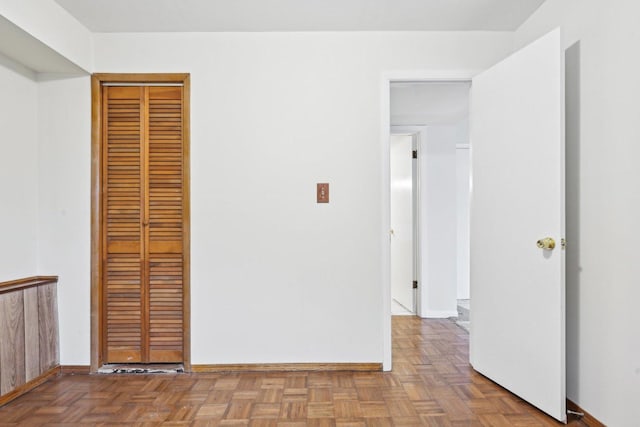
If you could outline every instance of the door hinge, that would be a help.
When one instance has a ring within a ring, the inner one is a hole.
[[[418,157],[418,155],[417,150],[412,150],[412,157],[413,159],[417,159]]]
[[[415,279],[412,283],[412,287],[413,289],[417,289],[418,287],[418,281],[416,280]]]

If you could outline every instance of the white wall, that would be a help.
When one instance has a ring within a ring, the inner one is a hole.
[[[456,210],[457,214],[456,231],[456,265],[457,299],[470,299],[470,151],[468,147],[468,135],[464,140],[457,139],[456,156]]]
[[[37,114],[37,84],[32,73],[0,55],[0,221],[0,282],[37,275],[36,261],[37,243],[37,167],[38,163],[37,140],[38,119]]]
[[[383,69],[476,69],[486,67],[506,55],[514,42],[510,33],[341,33],[161,34],[95,35],[96,72],[190,72],[192,85],[191,123],[192,257],[192,360],[193,364],[272,362],[381,362],[383,355],[380,214],[379,85]],[[63,364],[89,364],[89,125],[89,81],[73,80],[41,83],[41,109],[51,113],[40,129],[42,153],[53,153],[57,146],[65,151],[43,174],[40,183],[49,189],[41,197],[45,206],[40,222],[45,227],[40,269],[61,274],[61,358]],[[331,204],[315,204],[315,185],[318,181],[331,183]],[[56,123],[74,119],[73,130]]]
[[[637,18],[640,14],[640,2],[628,0],[605,2],[590,0],[547,0],[536,13],[516,33],[517,46],[521,46],[560,24],[565,34],[565,48],[580,43],[567,51],[567,396],[608,426],[637,426],[636,406],[640,400],[640,311],[637,306],[640,298],[638,250],[637,243],[640,238],[640,194],[639,190],[640,128],[638,124],[638,100],[640,96],[640,58],[636,54],[640,41]]]
[[[89,359],[90,341],[90,201],[91,104],[89,77],[55,78],[50,77],[38,83],[38,114],[39,118],[38,171],[39,192],[38,229],[38,273],[59,276],[58,296],[62,364],[70,365],[87,364]]]
[[[456,140],[457,130],[455,126],[428,126],[426,130],[426,139],[422,144],[420,179],[422,201],[420,214],[422,259],[421,273],[422,277],[421,304],[421,317],[442,318],[457,316],[457,289],[456,282],[457,248],[456,163]]]

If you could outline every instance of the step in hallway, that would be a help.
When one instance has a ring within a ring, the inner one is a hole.
[[[24,425],[33,426],[237,426],[270,427],[334,426],[343,427],[389,426],[558,426],[562,425],[472,370],[468,362],[468,333],[450,320],[429,320],[411,316],[393,316],[393,347],[394,363],[392,372],[355,373],[351,372],[293,372],[269,373],[60,375],[27,394],[0,408],[0,426]],[[585,426],[581,421],[571,420],[569,426]]]

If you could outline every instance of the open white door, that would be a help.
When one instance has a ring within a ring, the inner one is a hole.
[[[414,312],[414,291],[412,285],[414,278],[414,260],[413,191],[413,165],[412,154],[413,137],[409,135],[390,135],[390,184],[391,190],[390,197],[391,207],[390,212],[391,234],[391,273],[392,299],[409,312]]]
[[[471,146],[472,168],[471,233],[471,317],[470,360],[474,369],[560,421],[566,422],[565,390],[565,255],[562,246],[564,235],[564,106],[563,63],[560,30],[555,30],[474,78],[471,91]],[[537,247],[537,241],[547,237],[555,239],[555,249],[547,250]]]

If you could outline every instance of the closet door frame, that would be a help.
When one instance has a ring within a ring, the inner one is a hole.
[[[190,333],[190,167],[190,73],[152,74],[97,73],[92,75],[91,84],[92,108],[91,185],[91,350],[90,370],[93,374],[103,365],[106,349],[102,348],[103,336],[103,307],[102,224],[102,198],[103,130],[102,126],[103,110],[102,86],[107,83],[120,83],[128,85],[181,84],[183,88],[183,254],[183,363],[185,371],[191,372]]]

